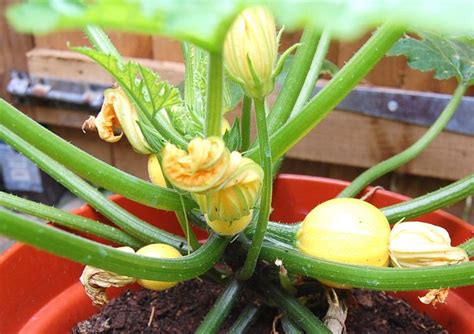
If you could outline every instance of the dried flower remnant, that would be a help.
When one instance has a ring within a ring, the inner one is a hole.
[[[149,146],[144,137],[138,124],[138,113],[126,94],[120,87],[108,89],[104,91],[104,101],[101,110],[96,118],[92,116],[83,123],[82,130],[94,129],[98,131],[100,138],[110,143],[114,143],[120,140],[124,133],[135,151],[142,154],[149,154],[150,150]],[[115,134],[114,129],[121,129],[120,134]]]

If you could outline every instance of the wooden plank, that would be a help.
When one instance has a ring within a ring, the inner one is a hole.
[[[152,58],[152,42],[151,37],[132,33],[114,32],[108,32],[109,37],[115,46],[124,57]],[[66,32],[61,32],[44,35],[36,35],[34,38],[36,47],[41,48],[48,48],[62,50],[69,50],[69,46],[91,46],[84,34],[80,31],[64,31]]]
[[[6,86],[10,78],[10,71],[15,70],[27,70],[27,63],[25,53],[29,50],[33,48],[33,37],[30,35],[16,33],[7,23],[4,14],[5,8],[16,1],[10,0],[0,2],[0,23],[0,96],[10,102],[13,102],[10,95],[6,91]],[[31,115],[32,111],[27,105],[16,106],[26,114]]]
[[[425,132],[426,128],[418,126],[405,124],[398,122],[374,118],[342,111],[333,111],[323,122],[302,141],[295,146],[288,154],[289,157],[306,160],[317,161],[353,166],[368,167],[390,157],[406,148]],[[459,179],[473,172],[474,162],[474,137],[444,132],[416,159],[404,166],[399,171],[410,174],[430,176],[445,179]]]
[[[87,57],[75,52],[50,49],[41,49],[35,48],[27,53],[27,60],[29,73],[36,76],[61,79],[103,84],[109,85],[114,82],[113,78],[102,68]],[[140,63],[153,69],[164,79],[175,85],[179,84],[184,79],[184,65],[179,63],[138,58],[132,58]]]
[[[170,39],[159,36],[152,36],[152,47],[153,59],[161,61],[177,62],[182,63],[184,62],[180,44],[179,41],[170,40]]]
[[[113,165],[122,170],[126,172],[146,180],[148,180],[147,163],[148,156],[146,155],[136,153],[132,148],[128,141],[124,136],[118,143],[109,144],[111,148],[112,152],[113,160]]]

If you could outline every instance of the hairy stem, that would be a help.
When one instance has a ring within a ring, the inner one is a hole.
[[[6,193],[0,191],[0,206],[4,207],[50,221],[58,225],[66,227],[78,231],[92,234],[120,245],[125,245],[137,249],[145,245],[144,243],[116,228],[87,218],[76,215],[45,205],[41,204]]]
[[[474,174],[469,175],[469,176],[433,192],[427,194],[401,203],[386,207],[381,209],[385,216],[386,216],[390,223],[395,223],[403,219],[408,219],[419,216],[423,214],[431,212],[438,209],[446,207],[474,194]]]
[[[330,32],[326,29],[321,35],[316,51],[309,70],[300,93],[291,113],[290,117],[293,117],[300,111],[310,98],[314,90],[317,81],[328,50],[331,39]]]
[[[270,141],[272,152],[272,157],[274,161],[281,157],[315,127],[331,111],[336,107],[339,102],[347,96],[350,92],[369,72],[383,57],[390,48],[403,34],[404,30],[397,26],[387,23],[378,29],[368,41],[364,45],[352,58],[332,79],[317,95],[306,104],[299,114],[280,128],[277,127],[269,129],[271,134]],[[258,148],[253,148],[247,152],[247,156],[254,160],[258,160]]]
[[[260,289],[262,289],[266,297],[275,302],[278,306],[280,308],[286,312],[291,319],[307,333],[331,333],[320,319],[319,319],[305,306],[300,303],[297,299],[273,284],[267,281],[264,281],[259,284]]]
[[[458,107],[467,88],[466,84],[460,84],[456,89],[451,100],[437,119],[424,135],[408,148],[396,155],[372,167],[353,180],[351,184],[342,191],[337,197],[354,197],[364,189],[368,185],[375,180],[389,172],[394,170],[410,161],[419,155],[442,131],[454,114]]]
[[[108,199],[95,188],[60,164],[28,143],[0,124],[0,138],[31,160],[40,168],[71,191],[75,195],[87,202],[106,217],[129,234],[145,242],[163,242],[177,248],[181,248],[182,244],[182,239],[170,233],[161,230],[141,220]]]
[[[300,40],[301,44],[298,48],[295,57],[283,84],[280,90],[280,92],[268,116],[268,128],[270,133],[272,133],[280,128],[287,120],[297,100],[305,81],[306,76],[311,66],[311,63],[317,47],[319,36],[319,31],[310,27],[306,27]]]
[[[87,25],[83,30],[88,39],[95,49],[101,52],[112,55],[121,60],[122,58],[120,54],[113,44],[110,39],[107,35],[100,27],[92,25]]]
[[[210,53],[209,60],[207,87],[207,108],[205,132],[206,136],[221,136],[222,132],[222,123],[223,101],[224,71],[223,58],[221,53]]]
[[[163,259],[147,257],[121,251],[111,247],[77,236],[47,225],[29,220],[4,210],[0,210],[0,234],[5,236],[28,244],[51,253],[83,264],[89,265],[119,274],[137,278],[165,281],[181,281],[194,278],[207,272],[221,257],[229,240],[215,235],[211,236],[205,245],[192,254],[176,259]]]
[[[247,280],[253,275],[267,227],[271,206],[273,173],[272,175],[272,158],[268,138],[265,110],[265,102],[263,98],[254,100],[257,123],[257,128],[260,151],[260,159],[263,164],[264,177],[263,180],[262,192],[255,233],[252,239],[252,243],[249,249],[248,254],[243,267],[238,277],[243,280]]]
[[[228,329],[228,334],[239,334],[247,332],[249,328],[260,315],[262,311],[258,306],[251,304],[247,304],[240,314],[236,321],[233,323],[232,327]]]
[[[236,279],[232,279],[227,285],[222,292],[218,298],[215,302],[213,306],[204,319],[199,327],[196,331],[197,334],[208,334],[217,333],[220,327],[230,312],[242,288],[243,284]]]
[[[69,143],[26,116],[2,99],[0,99],[0,124],[63,165],[75,173],[80,175],[89,181],[111,191],[122,195],[130,199],[145,205],[166,210],[176,211],[181,209],[181,203],[179,195],[176,191],[157,186],[126,173],[92,156]],[[193,208],[198,206],[192,200],[185,199],[186,208]]]

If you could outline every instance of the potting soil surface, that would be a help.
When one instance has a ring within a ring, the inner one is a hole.
[[[101,313],[95,315],[89,319],[81,322],[73,329],[72,333],[171,333],[175,334],[194,333],[220,293],[222,289],[220,285],[207,281],[194,279],[180,284],[174,288],[161,292],[147,290],[129,291],[102,308]],[[407,303],[402,300],[391,297],[382,292],[375,292],[363,290],[352,290],[351,294],[347,299],[349,309],[346,325],[347,333],[448,333],[443,328],[425,315],[414,311]],[[273,325],[278,333],[283,333],[278,310],[263,306],[263,311],[257,320],[247,332],[252,333],[273,333]],[[257,295],[247,289],[221,327],[220,333],[226,333],[241,312],[246,302],[259,303]],[[306,299],[308,307],[319,317],[323,317],[327,309],[327,302],[323,293],[319,290]]]

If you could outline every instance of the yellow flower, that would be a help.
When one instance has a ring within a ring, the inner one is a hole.
[[[224,46],[224,55],[226,68],[229,74],[235,81],[239,82],[250,96],[255,97],[263,97],[269,94],[273,89],[273,71],[277,57],[277,40],[275,23],[272,15],[270,11],[264,7],[259,6],[246,9],[237,17],[227,34]]]
[[[449,234],[444,228],[430,224],[421,222],[402,222],[394,226],[390,235],[390,243],[389,248],[391,261],[394,266],[406,268],[411,268],[429,266],[449,265],[467,261],[469,260],[467,253],[461,248],[451,246],[451,240]]]
[[[172,184],[180,189],[192,192],[202,192],[207,190],[216,185],[224,175],[229,165],[230,154],[221,138],[215,137],[210,137],[206,139],[194,138],[188,145],[188,152],[180,149],[174,145],[169,143],[162,149],[162,165],[165,175]]]
[[[208,221],[218,221],[227,224],[233,224],[237,221],[243,224],[241,218],[250,214],[260,193],[263,176],[263,171],[260,166],[253,161],[244,157],[237,151],[230,153],[221,138],[215,137],[210,137],[206,139],[196,138],[188,144],[188,152],[182,150],[171,144],[167,144],[162,152],[163,171],[169,181],[179,189],[190,191],[197,202],[201,210],[207,217]]]
[[[162,187],[167,187],[166,183],[158,158],[155,154],[150,154],[148,160],[148,166],[147,164],[149,177],[152,182],[153,183]]]
[[[125,134],[128,140],[136,152],[143,154],[149,154],[150,150],[149,146],[144,137],[138,124],[138,115],[135,108],[128,98],[124,91],[120,87],[108,89],[104,91],[104,101],[101,110],[96,118],[92,119],[101,139],[111,143],[117,142]],[[123,131],[118,135],[114,135],[114,130],[119,128]],[[85,124],[85,126],[91,126],[91,124]]]

